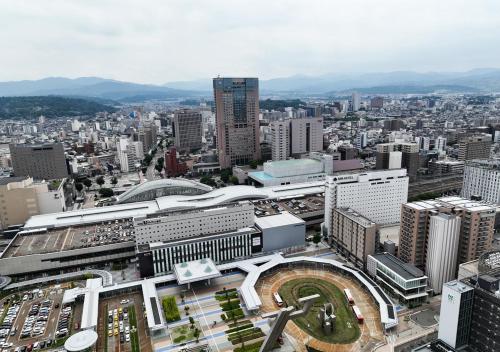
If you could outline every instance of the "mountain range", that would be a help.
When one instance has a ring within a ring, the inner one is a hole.
[[[164,86],[141,84],[113,80],[96,77],[84,77],[72,79],[59,77],[51,77],[38,80],[28,80],[20,81],[0,82],[0,96],[41,96],[56,95],[78,97],[88,97],[121,101],[140,101],[150,99],[168,99],[201,96],[203,93],[188,90],[181,90]]]
[[[357,91],[368,94],[431,93],[435,91],[452,92],[500,92],[500,69],[492,68],[483,68],[462,72],[429,72],[423,73],[411,71],[399,71],[379,73],[345,74],[328,74],[317,76],[296,75],[288,77],[265,80],[260,80],[260,88],[262,93],[287,92],[330,95],[340,95]],[[166,83],[165,86],[172,88],[188,90],[211,90],[212,84],[211,79],[175,82]]]
[[[500,69],[492,68],[484,68],[461,72],[427,72],[399,71],[379,73],[347,74],[328,74],[316,76],[296,75],[288,77],[260,80],[261,95],[302,96],[312,95],[331,96],[349,95],[353,90],[365,94],[427,94],[437,92],[486,93],[500,92]],[[154,99],[162,100],[188,98],[212,97],[212,79],[169,82],[162,85],[141,84],[94,77],[84,77],[72,79],[59,77],[50,77],[38,80],[32,80],[0,82],[0,96],[46,96],[51,95],[105,99],[123,102],[133,102]]]

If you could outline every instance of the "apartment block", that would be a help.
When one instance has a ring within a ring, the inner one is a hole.
[[[347,259],[358,267],[364,269],[367,261],[367,257],[375,253],[375,249],[377,232],[377,225],[373,222],[357,213],[353,210],[348,208],[335,208],[333,212],[331,235],[329,238],[331,245]]]
[[[458,264],[474,260],[491,249],[494,231],[496,208],[489,204],[473,201],[459,197],[445,197],[432,200],[414,202],[403,204],[401,211],[401,222],[399,248],[398,256],[405,262],[413,264],[425,271],[428,254],[429,236],[431,228],[431,217],[440,214],[456,215],[461,219],[457,258]]]

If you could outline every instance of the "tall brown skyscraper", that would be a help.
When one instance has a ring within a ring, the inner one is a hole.
[[[259,103],[258,78],[213,78],[216,121],[217,146],[220,168],[228,168],[235,165],[243,165],[247,164],[251,161],[260,159],[259,122]]]

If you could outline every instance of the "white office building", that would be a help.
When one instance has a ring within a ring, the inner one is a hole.
[[[441,293],[443,284],[454,279],[457,266],[457,262],[459,245],[461,220],[459,216],[441,213],[430,217],[430,223],[428,245],[427,254],[426,271],[429,281],[429,285],[435,294]]]
[[[454,348],[459,348],[467,344],[469,336],[469,332],[471,320],[471,311],[473,308],[474,288],[462,282],[454,280],[443,285],[440,312],[440,322],[446,322],[439,325],[438,339],[446,343]]]
[[[405,169],[399,169],[397,170],[371,171],[371,172],[352,174],[345,174],[327,177],[326,184],[325,215],[325,224],[328,230],[328,233],[331,237],[331,233],[333,214],[333,209],[343,207],[352,209],[374,222],[378,224],[392,224],[400,222],[401,205],[407,202],[409,180]]]
[[[469,199],[474,196],[480,196],[482,200],[497,204],[500,204],[500,159],[491,159],[489,160],[477,159],[475,160],[467,161],[465,165],[462,192],[462,196]]]
[[[447,142],[447,138],[445,137],[440,136],[436,139],[435,144],[435,149],[439,151],[440,153],[444,153],[446,150]]]
[[[228,204],[215,207],[202,208],[198,209],[173,211],[134,218],[134,222],[136,241],[138,245],[152,243],[187,239],[199,236],[217,234],[229,232],[251,227],[254,225],[254,205],[248,201],[236,203]]]

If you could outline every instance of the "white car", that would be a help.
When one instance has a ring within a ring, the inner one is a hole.
[[[130,335],[127,333],[125,336],[125,341],[128,342],[130,341]]]
[[[120,303],[123,304],[127,304],[131,301],[128,299],[123,299],[123,301],[122,299]]]

